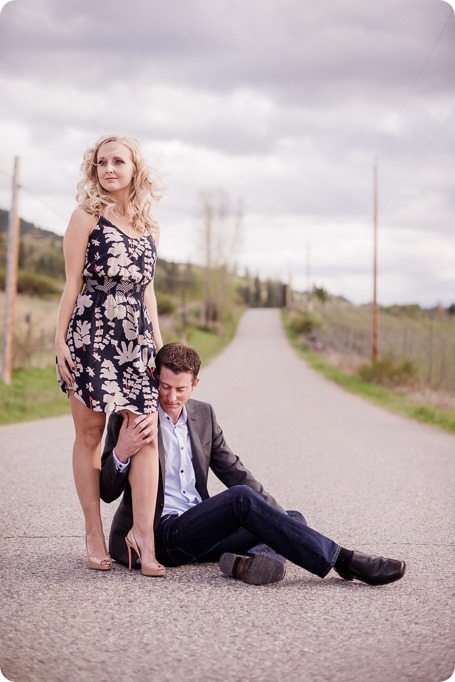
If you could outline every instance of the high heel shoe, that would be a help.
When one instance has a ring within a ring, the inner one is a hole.
[[[87,543],[86,541],[87,560],[88,568],[94,570],[107,571],[111,569],[112,565],[112,558],[108,555],[100,559],[93,557],[89,556],[88,551]]]
[[[141,555],[137,542],[132,529],[131,528],[125,539],[128,548],[129,568],[131,572],[135,553],[141,562],[141,571],[143,575],[154,577],[165,577],[165,567],[159,567],[158,563],[150,564],[145,564],[142,562]]]

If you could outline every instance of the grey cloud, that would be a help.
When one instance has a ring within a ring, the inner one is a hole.
[[[298,0],[250,0],[247,4],[236,0],[214,3],[209,0],[133,1],[127,4],[107,1],[15,0],[0,19],[0,67],[8,77],[22,79],[24,91],[34,82],[45,88],[59,86],[103,96],[111,96],[116,83],[126,84],[132,94],[138,89],[163,83],[217,94],[245,88],[271,96],[278,109],[266,130],[247,130],[234,121],[212,120],[202,128],[193,127],[189,134],[180,129],[179,134],[194,144],[214,145],[236,155],[240,150],[256,153],[268,151],[278,136],[307,135],[307,122],[313,123],[312,131],[327,134],[326,144],[348,145],[353,137],[361,147],[363,136],[369,148],[397,150],[397,145],[403,145],[406,134],[398,140],[370,129],[367,118],[380,115],[383,109],[396,110],[399,114],[418,111],[422,87],[435,95],[442,90],[451,90],[455,84],[455,51],[448,52],[449,37],[455,33],[455,21],[450,22],[427,66],[427,59],[448,14],[444,4],[430,0],[387,0],[372,4],[351,0],[342,2],[303,3]],[[63,119],[80,127],[100,118],[99,102],[82,114],[72,113],[69,101],[67,117],[61,110],[38,111],[36,122],[53,120],[60,126]],[[352,102],[351,120],[334,129],[333,116],[338,116],[340,102]],[[161,139],[172,139],[177,131],[164,125],[154,127]],[[322,128],[328,113],[332,118],[325,132]],[[110,105],[121,108],[121,100]]]
[[[109,0],[15,0],[2,11],[0,22],[1,125],[11,151],[16,152],[8,137],[16,132],[24,143],[24,184],[60,203],[59,192],[72,205],[82,150],[104,131],[133,133],[150,149],[164,150],[164,164],[171,174],[168,199],[160,210],[173,235],[184,218],[197,222],[197,192],[210,182],[245,200],[246,215],[262,216],[261,244],[254,247],[250,258],[270,256],[272,239],[274,260],[285,260],[273,232],[277,229],[287,248],[295,248],[310,224],[316,236],[324,224],[340,226],[325,246],[332,256],[323,276],[355,275],[359,266],[347,257],[338,262],[339,242],[350,223],[370,229],[372,217],[372,166],[379,156],[380,219],[393,242],[397,229],[408,235],[438,233],[443,240],[453,231],[454,202],[453,180],[455,53],[455,20],[449,6],[439,0],[384,0],[373,3],[362,0],[325,0],[310,3],[302,0],[132,0],[127,3]],[[425,253],[423,242],[416,244],[416,252]],[[410,261],[409,278],[417,277]],[[293,228],[285,229],[287,215]]]
[[[301,103],[315,95],[333,103],[339,97],[333,86],[343,87],[344,97],[375,93],[376,98],[383,90],[412,88],[447,16],[448,8],[431,0],[384,0],[380,3],[348,2],[303,3],[299,0],[251,0],[246,3],[235,0],[223,2],[175,0],[150,2],[134,0],[127,4],[103,0],[96,2],[73,0],[63,3],[56,0],[16,0],[0,22],[1,61],[10,70],[19,73],[26,69],[31,78],[56,82],[69,78],[81,87],[102,87],[103,83],[126,77],[138,82],[171,82],[181,86],[190,82],[193,86],[222,92],[237,87],[257,87],[287,100]],[[454,54],[448,52],[449,32],[455,30],[449,26],[434,59],[437,75],[425,74],[425,86],[435,92],[454,83]]]

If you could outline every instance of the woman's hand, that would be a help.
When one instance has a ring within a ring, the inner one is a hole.
[[[60,375],[62,379],[68,387],[72,387],[73,383],[73,376],[71,372],[75,370],[74,363],[68,345],[63,342],[56,342],[56,348],[57,364]]]

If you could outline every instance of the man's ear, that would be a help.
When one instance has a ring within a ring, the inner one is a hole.
[[[197,377],[193,380],[192,385],[193,390],[195,389],[198,384],[200,380],[199,377]]]

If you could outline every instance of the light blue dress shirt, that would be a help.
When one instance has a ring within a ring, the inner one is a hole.
[[[163,515],[170,514],[181,514],[202,501],[196,487],[196,482],[194,468],[192,462],[192,455],[191,444],[187,424],[187,412],[184,406],[179,419],[175,425],[160,405],[158,409],[159,421],[165,456],[165,483]],[[118,471],[127,471],[130,459],[125,465],[120,462],[113,451],[114,462]]]
[[[192,456],[191,443],[187,425],[187,412],[184,405],[179,419],[175,425],[163,409],[158,406],[159,420],[165,455],[165,489],[163,515],[175,513],[181,514],[202,501],[196,487],[196,482],[194,468],[192,462]]]

